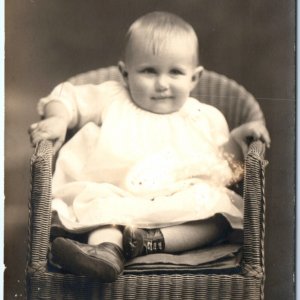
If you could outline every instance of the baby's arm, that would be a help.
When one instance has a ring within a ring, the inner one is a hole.
[[[267,147],[270,147],[271,140],[267,129],[266,128],[264,123],[260,121],[253,121],[244,124],[232,130],[230,134],[230,139],[231,139],[237,144],[238,144],[242,152],[244,157],[247,155],[248,150],[250,141],[260,140],[265,143]]]
[[[88,122],[93,122],[97,124],[101,124],[101,113],[108,98],[105,93],[108,87],[101,85],[90,85],[74,86],[71,84],[66,82],[59,85],[53,90],[49,96],[41,99],[38,105],[38,111],[42,118],[42,120],[31,125],[29,129],[30,138],[34,147],[40,140],[47,139],[54,142],[54,151],[56,152],[64,142],[67,130],[75,127],[80,128]]]
[[[254,121],[252,122],[246,123],[234,129],[230,132],[229,139],[223,146],[223,150],[226,158],[233,172],[234,177],[233,180],[235,182],[240,180],[243,173],[242,165],[245,158],[248,152],[249,146],[251,140],[262,140],[268,148],[270,145],[270,138],[267,130],[265,126],[262,122]]]
[[[61,146],[65,140],[67,129],[69,126],[69,122],[68,113],[64,105],[57,101],[51,101],[45,105],[44,110],[44,119],[37,123],[32,124],[29,128],[29,133],[32,145],[36,145],[40,141],[45,139],[48,140],[53,141],[53,150],[55,154]]]

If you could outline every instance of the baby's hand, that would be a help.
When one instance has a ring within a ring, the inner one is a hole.
[[[35,146],[39,141],[44,140],[48,140],[53,141],[53,151],[55,154],[62,145],[65,140],[68,125],[65,119],[61,117],[54,116],[43,120],[33,124],[29,127],[28,131],[32,145]]]
[[[260,140],[265,143],[267,147],[270,147],[270,144],[271,140],[268,132],[265,126],[262,122],[258,121],[254,121],[252,122],[246,123],[232,130],[231,133],[232,138],[236,141],[241,148],[245,157],[247,153],[249,145],[249,138],[253,140]]]

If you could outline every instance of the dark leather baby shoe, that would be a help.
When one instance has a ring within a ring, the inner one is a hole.
[[[78,275],[86,275],[98,279],[102,282],[114,282],[122,272],[124,267],[124,257],[121,248],[115,244],[106,242],[95,246],[81,243],[70,239],[59,237],[54,240],[51,247],[52,261],[56,264],[60,265],[62,269],[71,273]]]
[[[123,245],[124,251],[126,258],[130,259],[138,256],[155,253],[162,252],[165,247],[165,243],[164,238],[160,230],[161,229],[141,229],[128,226],[129,227],[125,227],[123,234]]]

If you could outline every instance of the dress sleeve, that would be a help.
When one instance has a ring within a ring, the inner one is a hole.
[[[89,122],[93,122],[99,125],[102,123],[102,116],[103,112],[111,101],[110,93],[115,93],[118,83],[110,81],[99,85],[81,85],[75,86],[68,82],[62,83],[55,87],[51,93],[46,97],[42,98],[38,103],[37,109],[40,116],[44,116],[45,105],[52,101],[57,101],[62,103],[65,107],[68,113],[69,121],[69,128],[79,127],[80,128],[85,124]]]
[[[227,142],[229,138],[229,128],[226,120],[222,112],[213,106],[209,105],[205,105],[205,112],[209,123],[211,136],[212,136],[217,146],[221,146]]]

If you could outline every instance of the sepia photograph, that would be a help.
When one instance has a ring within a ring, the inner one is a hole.
[[[11,0],[5,2],[5,55],[4,220],[4,299],[222,299],[284,300],[295,299],[296,161],[296,1],[182,0],[64,0]]]

